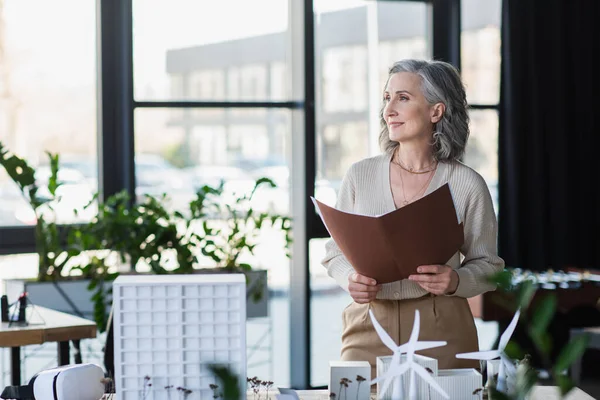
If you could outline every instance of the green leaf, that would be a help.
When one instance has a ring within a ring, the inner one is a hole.
[[[223,400],[241,400],[240,386],[239,382],[239,378],[231,371],[227,365],[210,364],[208,367],[215,376],[219,382],[219,386],[222,390],[223,396]]]
[[[536,288],[532,281],[523,281],[519,287],[517,298],[517,303],[522,310],[526,310],[528,308],[531,301],[536,291]]]
[[[91,279],[87,287],[88,290],[94,290],[97,286],[98,282],[97,279]]]
[[[252,270],[252,266],[250,264],[246,263],[241,263],[237,266],[243,270],[249,271]]]
[[[566,395],[569,391],[573,389],[575,386],[573,382],[568,376],[561,374],[555,376],[555,379],[556,383],[560,390],[562,396]]]
[[[557,300],[555,295],[548,295],[541,299],[533,312],[533,315],[531,323],[531,330],[537,334],[541,334],[545,332],[556,311]]]
[[[587,348],[589,340],[589,336],[586,334],[577,336],[570,340],[566,346],[562,349],[555,363],[554,367],[554,371],[557,375],[561,373],[570,367],[572,363],[581,357]]]
[[[509,291],[512,287],[512,275],[511,271],[505,269],[493,275],[489,279],[490,282],[498,286],[498,288],[504,291]]]
[[[502,392],[497,391],[495,388],[490,388],[491,395],[491,399],[496,400],[512,400],[511,397],[506,394]]]
[[[539,332],[530,330],[530,334],[531,338],[538,349],[545,354],[548,355],[550,354],[552,347],[552,338],[549,333],[545,331],[543,332]]]
[[[56,196],[56,191],[60,185],[58,179],[59,161],[59,157],[57,154],[53,154],[49,152],[46,152],[47,156],[49,157],[51,173],[48,182],[48,189],[53,198]]]
[[[513,341],[509,341],[505,349],[505,352],[507,356],[511,359],[522,359],[524,355],[524,352],[521,347],[517,342]]]
[[[2,142],[0,142],[0,163],[4,168],[13,181],[18,186],[22,193],[27,199],[34,209],[37,208],[38,203],[35,195],[37,190],[35,186],[35,170],[23,159],[9,152],[4,146]]]
[[[114,280],[119,276],[119,272],[115,272],[113,273],[107,273],[105,277],[106,282],[107,281],[111,281]]]

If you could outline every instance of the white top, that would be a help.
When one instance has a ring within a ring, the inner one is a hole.
[[[487,282],[487,277],[504,269],[504,262],[497,254],[497,222],[490,194],[484,179],[474,170],[459,162],[440,162],[424,194],[428,194],[449,182],[459,220],[464,223],[464,243],[460,250],[446,264],[457,271],[460,280],[456,292],[452,295],[468,298],[495,289],[494,285]],[[343,180],[335,207],[341,210],[369,216],[383,215],[396,209],[390,185],[390,155],[385,154],[360,161],[352,165]],[[334,278],[343,289],[348,291],[348,277],[355,272],[352,266],[331,238],[326,244],[326,255],[322,262],[329,275]],[[415,282],[406,279],[384,284],[376,298],[397,300],[422,297],[428,293]],[[461,254],[465,257],[461,263]]]
[[[245,283],[246,281],[245,275],[240,273],[233,273],[229,274],[170,274],[148,275],[121,275],[117,277],[113,283],[113,286],[124,284],[129,285],[138,284],[142,285],[153,284],[174,284],[217,283]]]

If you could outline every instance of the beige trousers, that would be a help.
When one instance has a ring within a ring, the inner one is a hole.
[[[475,368],[479,370],[479,361],[475,360],[458,359],[454,356],[458,353],[478,351],[478,338],[473,316],[466,299],[459,297],[427,295],[417,299],[397,300],[376,300],[368,304],[360,304],[353,302],[343,311],[343,326],[341,359],[348,361],[368,361],[371,365],[373,379],[376,375],[376,356],[392,355],[392,351],[383,344],[376,332],[369,317],[368,309],[372,309],[377,320],[395,342],[400,345],[408,341],[412,330],[415,312],[418,308],[420,315],[420,331],[418,339],[422,341],[443,340],[448,341],[446,346],[420,351],[415,353],[438,359],[438,369],[463,368]]]

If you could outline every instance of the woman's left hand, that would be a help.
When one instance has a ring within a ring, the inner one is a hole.
[[[410,275],[408,279],[418,283],[422,288],[435,295],[442,295],[454,293],[457,290],[459,279],[457,272],[447,265],[426,265],[418,267],[417,272],[420,274]]]

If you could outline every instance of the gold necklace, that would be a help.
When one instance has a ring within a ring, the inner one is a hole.
[[[416,193],[410,200],[407,200],[406,196],[406,192],[405,192],[403,180],[402,173],[400,172],[401,185],[404,199],[403,204],[404,206],[414,201],[419,194],[427,187],[431,180],[434,174],[431,174],[430,176],[425,183]],[[430,170],[429,172],[433,171],[434,170]]]
[[[428,173],[436,169],[437,163],[435,161],[426,167],[427,168],[432,167],[429,169],[419,171],[415,171],[413,168],[405,166],[400,160],[399,155],[398,157],[398,161],[395,161],[393,157],[391,162],[399,166],[406,171],[412,174],[423,174]]]

